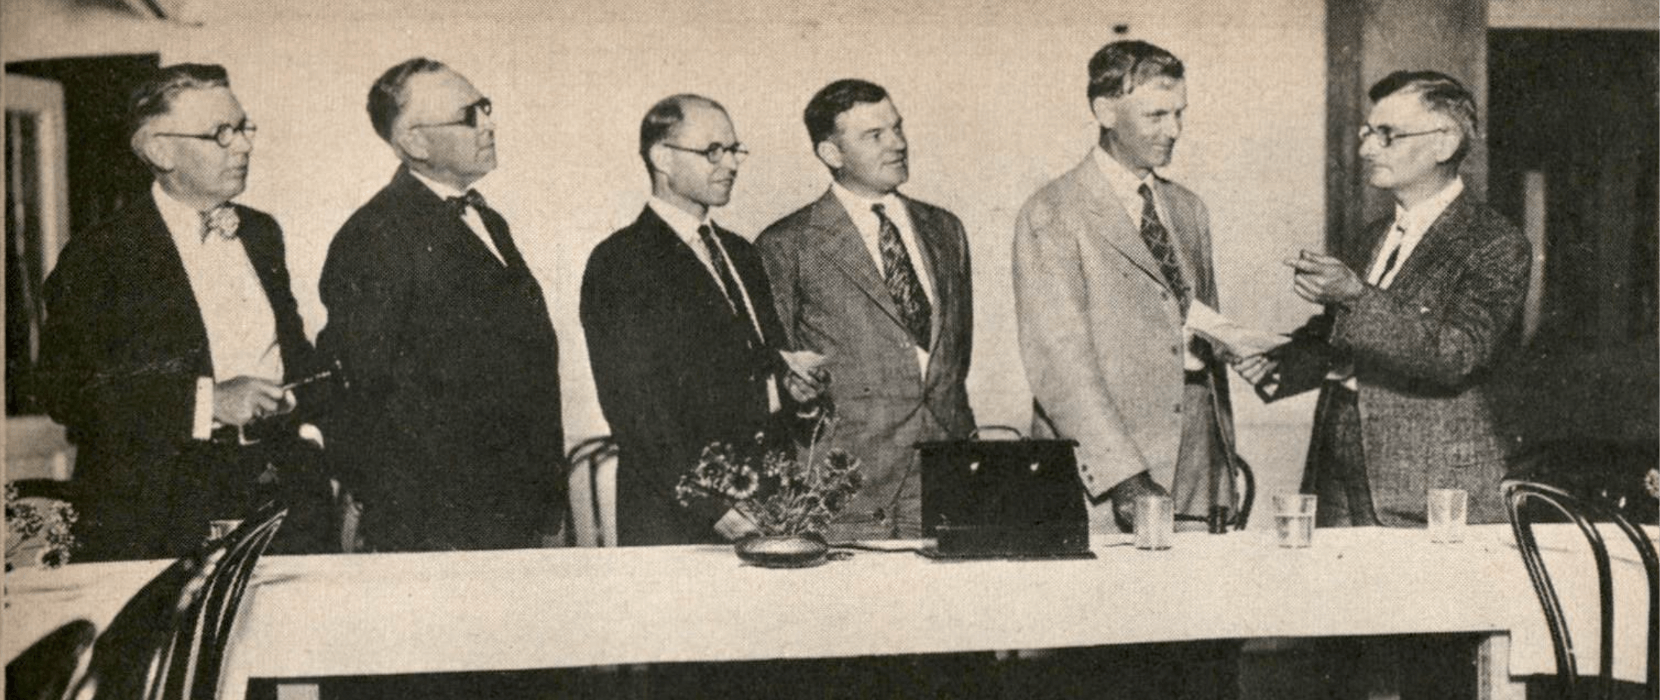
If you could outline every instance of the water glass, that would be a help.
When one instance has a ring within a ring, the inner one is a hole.
[[[1163,550],[1171,548],[1174,520],[1173,500],[1169,497],[1161,495],[1143,495],[1136,498],[1134,513],[1134,544],[1137,549],[1148,550]]]
[[[1273,499],[1276,540],[1280,547],[1289,548],[1306,548],[1311,546],[1317,502],[1317,496],[1313,495],[1291,493],[1289,494],[1274,494]]]
[[[1429,489],[1428,494],[1428,525],[1431,541],[1437,543],[1454,543],[1462,541],[1467,515],[1467,492],[1460,489]]]

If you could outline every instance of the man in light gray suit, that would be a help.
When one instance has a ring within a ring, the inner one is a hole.
[[[863,460],[864,486],[827,534],[834,540],[921,537],[919,456],[913,446],[917,441],[967,438],[976,427],[965,388],[972,343],[972,300],[968,246],[962,223],[950,212],[900,194],[897,188],[908,180],[908,147],[899,113],[883,88],[862,80],[840,80],[825,87],[810,100],[804,117],[817,157],[832,171],[834,182],[822,197],[768,227],[756,240],[773,287],[773,296],[790,348],[823,353],[831,384],[827,391],[841,420],[828,441]]]
[[[1034,435],[1078,440],[1080,475],[1090,502],[1091,533],[1114,533],[1128,529],[1136,497],[1171,494],[1178,513],[1207,517],[1212,506],[1232,506],[1233,434],[1224,363],[1187,328],[1188,313],[1195,305],[1217,306],[1207,209],[1196,194],[1154,172],[1170,161],[1187,102],[1182,62],[1165,50],[1139,40],[1106,44],[1089,62],[1088,98],[1100,130],[1098,143],[1077,167],[1042,188],[1027,201],[1017,218],[1013,247],[1013,272],[1022,355],[1035,402]],[[1090,679],[1055,691],[1061,695],[1091,697],[1109,687],[1117,698],[1228,698],[1237,696],[1237,643],[1227,641],[1138,645],[1060,654],[1046,676]]]
[[[1208,517],[1211,506],[1231,506],[1235,453],[1224,362],[1187,328],[1186,319],[1192,305],[1217,306],[1207,208],[1196,194],[1154,172],[1170,161],[1187,103],[1182,63],[1167,51],[1141,41],[1122,41],[1105,45],[1090,61],[1088,98],[1100,128],[1099,143],[1078,166],[1032,195],[1017,218],[1013,247],[1013,268],[1022,354],[1035,403],[1034,434],[1078,440],[1080,473],[1091,502],[1091,532],[1111,533],[1126,529],[1136,496],[1171,493],[1178,513]]]

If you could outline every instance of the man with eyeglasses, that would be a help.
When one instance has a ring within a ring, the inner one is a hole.
[[[318,337],[319,350],[339,362],[350,385],[330,430],[332,452],[360,513],[363,544],[374,552],[530,548],[550,542],[562,523],[564,505],[563,436],[557,341],[540,286],[520,252],[506,222],[471,186],[497,167],[491,103],[463,76],[439,62],[417,57],[391,67],[371,87],[366,105],[371,124],[401,162],[391,181],[348,219],[331,243],[319,286],[330,319]]]
[[[865,484],[827,534],[833,541],[922,537],[920,461],[916,442],[967,438],[976,427],[965,384],[972,347],[972,285],[968,242],[963,225],[953,213],[898,192],[909,179],[909,152],[902,117],[885,89],[869,81],[845,78],[826,85],[808,100],[803,119],[815,154],[831,173],[833,181],[821,197],[769,226],[758,238],[789,347],[824,353],[832,385],[826,390],[844,421],[831,436],[831,446],[861,457]]]
[[[1466,190],[1458,168],[1476,142],[1476,109],[1471,94],[1454,78],[1435,72],[1393,72],[1370,89],[1374,105],[1358,138],[1368,184],[1391,193],[1397,205],[1392,218],[1374,222],[1335,257],[1306,251],[1285,263],[1294,269],[1293,289],[1303,298],[1326,308],[1293,336],[1301,340],[1269,358],[1251,357],[1239,365],[1245,377],[1288,395],[1320,385],[1321,391],[1302,489],[1318,496],[1317,525],[1419,527],[1426,523],[1426,489],[1457,488],[1467,491],[1470,522],[1503,522],[1507,518],[1498,485],[1506,470],[1507,445],[1495,425],[1487,384],[1520,345],[1521,309],[1528,285],[1530,246],[1516,228]]]
[[[652,196],[636,220],[608,237],[590,255],[583,278],[580,313],[600,403],[619,448],[616,501],[619,544],[626,546],[721,542],[755,531],[738,512],[711,504],[684,508],[676,502],[676,484],[711,441],[748,442],[784,405],[813,399],[821,385],[815,371],[820,358],[807,354],[783,355],[775,349],[783,338],[763,264],[749,242],[712,221],[712,210],[728,204],[740,165],[747,155],[723,106],[707,97],[684,94],[667,97],[651,107],[641,122],[639,152],[651,182]]]
[[[128,107],[128,143],[155,178],[149,190],[110,220],[71,237],[45,287],[47,315],[42,338],[39,394],[51,415],[66,426],[78,449],[74,475],[81,547],[74,557],[86,560],[180,557],[207,539],[210,520],[246,518],[263,498],[281,492],[291,504],[290,521],[278,550],[317,551],[327,546],[330,516],[314,428],[301,426],[321,404],[316,385],[290,393],[289,389],[318,368],[290,287],[281,228],[269,214],[230,201],[245,190],[255,132],[220,65],[180,64],[160,69],[136,87]]]

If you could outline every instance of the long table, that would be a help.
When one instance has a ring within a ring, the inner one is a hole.
[[[1520,676],[1555,673],[1548,632],[1507,526],[1474,526],[1462,544],[1430,544],[1424,531],[1371,528],[1317,530],[1311,549],[1279,549],[1265,532],[1178,534],[1170,551],[1138,551],[1114,536],[1095,540],[1096,560],[934,562],[909,553],[858,552],[850,559],[800,571],[743,567],[727,546],[272,557],[261,560],[231,643],[221,697],[240,700],[250,678],[303,679],[331,676],[507,670],[682,661],[725,661],[1046,648],[1207,639],[1481,632],[1490,635],[1481,692],[1488,697],[1521,697]],[[131,594],[167,562],[119,562],[8,574],[2,646],[8,660],[53,628],[80,617],[103,627]],[[1646,600],[1639,584],[1622,611],[1617,676],[1641,681]],[[1594,602],[1594,579],[1561,583],[1565,600]],[[1541,535],[1545,548],[1571,557],[1571,532],[1557,528]],[[1634,552],[1615,547],[1616,571],[1641,578]]]

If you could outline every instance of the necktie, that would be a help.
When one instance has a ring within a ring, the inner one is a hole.
[[[1381,285],[1387,279],[1398,263],[1404,238],[1404,227],[1398,223],[1392,230],[1386,245],[1390,245],[1390,251],[1380,272],[1375,278],[1368,281],[1375,285]]]
[[[1144,201],[1140,234],[1157,262],[1161,271],[1175,293],[1184,318],[1191,302],[1190,290],[1185,281],[1177,255],[1167,230],[1159,218],[1150,187],[1144,182],[1137,191]]]
[[[234,208],[228,204],[202,213],[203,224],[202,237],[204,243],[210,235],[217,235],[226,240],[235,239],[240,223],[240,219]]]
[[[742,321],[744,326],[751,334],[752,342],[758,345],[760,340],[756,333],[753,321],[741,287],[733,274],[722,249],[716,242],[712,229],[707,225],[701,225],[698,229],[699,236],[715,269],[728,301],[735,315]]]
[[[469,189],[462,196],[450,197],[445,200],[456,216],[464,219],[466,207],[471,207],[478,213],[492,242],[503,261],[510,267],[520,268],[525,267],[525,263],[504,226],[494,223],[493,211],[488,206],[483,196],[475,190]]]
[[[926,350],[931,347],[931,326],[932,308],[895,223],[885,213],[884,205],[879,203],[872,206],[872,210],[878,218],[880,231],[879,246],[884,268],[884,282],[908,330],[919,347]]]

